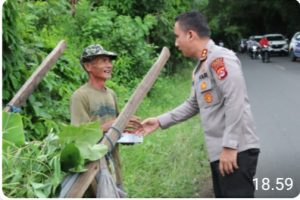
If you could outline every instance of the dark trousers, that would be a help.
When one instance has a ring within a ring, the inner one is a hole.
[[[250,198],[254,198],[254,192],[255,188],[254,187],[253,178],[256,172],[256,169],[259,152],[259,149],[250,149],[245,151],[238,153],[237,157],[238,169],[235,169],[234,172],[228,175],[226,174],[223,178],[220,173],[219,168],[219,161],[210,162],[212,175],[214,192],[215,193],[215,197],[220,198],[231,197]]]

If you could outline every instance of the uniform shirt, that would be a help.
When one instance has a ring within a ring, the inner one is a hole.
[[[199,113],[201,118],[202,125],[204,129],[206,145],[208,150],[209,160],[212,162],[219,159],[223,147],[227,147],[235,149],[239,152],[253,148],[259,148],[259,140],[256,134],[245,83],[241,67],[241,63],[234,53],[228,49],[215,45],[211,39],[203,51],[202,56],[193,72],[193,84],[190,97],[182,104],[173,110],[159,116],[160,127],[164,129],[170,126],[188,119]]]
[[[71,98],[71,104],[70,108],[71,112],[71,124],[76,125],[83,124],[81,123],[86,123],[98,120],[102,124],[112,119],[117,117],[118,111],[116,100],[116,96],[112,89],[107,88],[104,90],[99,90],[93,87],[88,83],[86,83],[74,92]]]

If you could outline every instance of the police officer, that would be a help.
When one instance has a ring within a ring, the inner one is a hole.
[[[259,140],[256,134],[245,83],[241,67],[241,63],[234,53],[227,49],[216,45],[210,38],[210,30],[204,16],[200,12],[193,11],[178,15],[175,20],[174,31],[176,39],[175,45],[186,57],[197,58],[198,62],[193,72],[193,83],[190,96],[185,102],[173,110],[157,117],[147,119],[142,122],[143,128],[139,130],[146,135],[154,131],[159,127],[165,129],[173,125],[186,120],[199,113],[204,131],[206,144],[210,161],[215,197],[254,197],[254,187],[253,180],[256,170],[257,162],[259,151]]]

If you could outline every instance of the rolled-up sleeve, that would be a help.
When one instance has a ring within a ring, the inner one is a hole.
[[[190,96],[186,101],[176,108],[169,112],[163,114],[159,116],[158,117],[159,122],[162,129],[165,129],[173,125],[186,120],[192,117],[198,113],[199,113],[199,108],[197,102],[194,88],[192,87]]]

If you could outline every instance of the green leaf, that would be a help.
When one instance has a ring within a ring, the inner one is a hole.
[[[71,169],[73,169],[80,168],[84,163],[84,161],[80,153],[80,151],[78,147],[75,144],[71,143],[69,144],[67,144],[61,153],[61,164],[62,170],[67,171]]]
[[[86,170],[83,165],[85,160],[90,161],[97,160],[101,158],[106,154],[108,150],[107,146],[101,144],[97,144],[102,136],[102,132],[100,128],[99,122],[91,122],[93,123],[83,124],[79,126],[67,125],[63,125],[62,131],[59,135],[59,139],[60,143],[65,145],[62,151],[61,156],[61,163],[63,171],[81,172]]]
[[[25,137],[23,127],[22,118],[20,114],[16,113],[12,113],[2,112],[2,121],[3,141],[3,150],[6,151],[6,150],[9,145],[13,145],[20,146],[24,144],[25,142]]]
[[[59,135],[59,139],[62,144],[64,144],[72,142],[80,142],[84,141],[85,142],[92,145],[98,143],[102,136],[102,131],[100,128],[100,123],[98,122],[93,122],[91,123],[83,124],[79,126],[68,125],[64,125],[60,134]]]
[[[108,149],[106,145],[100,144],[90,145],[84,142],[79,142],[77,143],[76,143],[78,147],[83,158],[92,161],[99,160],[101,158],[108,152]]]
[[[34,193],[37,197],[42,198],[46,198],[48,197],[50,193],[51,186],[48,182],[48,184],[38,183],[31,181],[30,183],[34,190]]]
[[[62,173],[61,168],[60,159],[59,155],[54,156],[49,162],[51,167],[53,169],[53,173],[52,177],[51,182],[53,186],[52,191],[50,192],[55,193],[55,191],[56,187],[60,184],[62,177]]]

